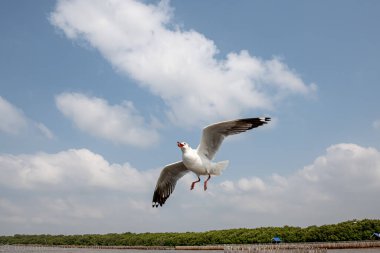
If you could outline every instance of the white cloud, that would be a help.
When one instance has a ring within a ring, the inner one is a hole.
[[[0,154],[0,189],[3,194],[0,198],[0,233],[5,234],[21,232],[26,233],[83,233],[91,231],[98,231],[104,233],[111,231],[109,226],[116,226],[120,233],[124,227],[120,226],[121,222],[132,223],[142,213],[152,212],[151,203],[151,197],[159,171],[155,170],[140,172],[127,163],[123,164],[110,164],[101,156],[86,149],[72,149],[52,154],[40,153],[29,155],[16,155]],[[133,224],[134,230],[139,224]]]
[[[243,178],[238,181],[238,186],[241,190],[246,191],[264,191],[266,188],[265,184],[262,179],[255,177],[248,179],[247,178]]]
[[[249,179],[245,178],[240,179],[237,183],[239,187],[232,191],[227,192],[228,196],[214,201],[222,203],[226,206],[235,206],[235,212],[251,213],[266,220],[267,224],[284,224],[301,225],[320,224],[356,218],[374,218],[378,217],[377,211],[380,207],[379,203],[373,201],[380,190],[380,152],[373,148],[367,148],[354,144],[344,143],[330,146],[326,151],[325,155],[319,157],[312,163],[292,175],[285,177],[275,174],[271,178],[264,181],[258,178]]]
[[[40,153],[32,155],[0,155],[0,190],[7,193],[0,198],[0,232],[4,234],[13,233],[92,233],[166,231],[197,231],[237,227],[252,227],[288,224],[302,226],[327,224],[357,218],[377,218],[380,204],[377,200],[380,189],[380,152],[373,148],[368,148],[353,144],[342,143],[330,147],[311,164],[286,177],[275,174],[270,178],[262,179],[253,177],[237,179],[236,182],[227,180],[218,184],[216,178],[211,178],[208,191],[204,192],[200,183],[193,191],[189,191],[190,183],[197,178],[190,174],[179,181],[173,194],[162,208],[156,209],[151,208],[151,198],[159,170],[139,171],[128,164],[110,164],[101,156],[85,149],[72,149],[53,154]]]
[[[48,189],[50,192],[50,187],[64,191],[71,191],[91,189],[93,187],[134,192],[146,191],[152,180],[152,175],[148,173],[143,173],[139,172],[128,164],[110,164],[101,156],[86,149],[71,149],[54,154],[40,153],[33,155],[0,155],[0,162],[1,174],[0,181],[0,185],[12,189],[26,189],[35,190]]]
[[[0,132],[3,132],[7,134],[16,135],[27,132],[28,129],[33,130],[37,129],[39,133],[49,139],[53,139],[54,135],[50,129],[43,124],[39,122],[35,122],[27,117],[25,115],[22,110],[13,105],[5,99],[0,96],[0,113],[1,117],[0,124]]]
[[[228,192],[230,192],[235,190],[235,187],[233,182],[229,180],[223,182],[219,185],[223,188],[222,189]]]
[[[168,107],[167,114],[172,121],[181,125],[192,125],[223,118],[237,117],[253,109],[273,109],[280,100],[290,94],[300,94],[305,95],[313,93],[316,89],[316,84],[306,85],[296,72],[290,69],[284,62],[277,58],[266,60],[250,55],[248,51],[231,52],[223,59],[217,58],[218,49],[214,42],[203,35],[193,30],[182,30],[172,23],[171,19],[172,11],[167,1],[162,1],[158,5],[146,4],[132,0],[116,0],[112,2],[87,0],[60,0],[50,18],[52,24],[63,31],[67,37],[73,40],[85,41],[95,48],[120,71],[129,75],[138,81],[139,85],[145,88],[162,99]]]
[[[155,129],[144,122],[144,118],[139,115],[131,102],[124,101],[121,105],[109,105],[107,101],[103,99],[95,97],[90,97],[77,93],[62,93],[56,97],[56,104],[59,110],[76,125],[79,129],[96,137],[105,139],[116,143],[127,144],[142,147],[156,144],[159,137]]]
[[[0,113],[1,117],[0,124],[0,131],[10,134],[17,134],[24,130],[27,126],[27,119],[22,111],[16,107],[0,96]]]

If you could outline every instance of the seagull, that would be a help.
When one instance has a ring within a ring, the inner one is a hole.
[[[186,174],[191,171],[197,176],[197,180],[191,183],[190,191],[194,189],[196,183],[200,182],[200,176],[207,176],[207,178],[204,182],[204,190],[207,191],[207,184],[211,177],[219,175],[228,165],[230,161],[213,162],[213,158],[220,147],[225,137],[232,135],[241,133],[268,123],[272,119],[268,117],[261,117],[257,118],[246,118],[220,122],[207,126],[203,129],[201,141],[197,149],[193,149],[185,142],[177,142],[177,146],[182,150],[182,160],[168,165],[164,167],[159,176],[153,196],[152,207],[162,206],[172,193],[178,180]]]

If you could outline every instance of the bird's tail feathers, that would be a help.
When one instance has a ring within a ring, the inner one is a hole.
[[[226,160],[224,161],[220,161],[222,162],[215,163],[211,170],[211,173],[209,174],[216,175],[220,175],[223,170],[228,166],[229,162],[230,161]]]

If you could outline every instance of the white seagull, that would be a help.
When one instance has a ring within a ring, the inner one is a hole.
[[[187,173],[191,171],[197,175],[198,180],[192,182],[190,190],[193,190],[196,183],[200,182],[200,176],[204,175],[208,177],[204,182],[204,190],[207,190],[207,183],[210,179],[212,175],[220,175],[222,170],[228,166],[229,161],[214,162],[212,161],[215,155],[222,143],[225,137],[231,135],[238,134],[265,124],[270,121],[270,117],[262,117],[258,118],[252,118],[238,119],[229,121],[225,121],[213,124],[206,127],[203,130],[201,141],[197,149],[193,149],[185,142],[177,142],[177,146],[182,150],[182,161],[167,165],[160,173],[153,196],[152,206],[155,207],[162,206],[170,195],[174,190],[177,181]]]

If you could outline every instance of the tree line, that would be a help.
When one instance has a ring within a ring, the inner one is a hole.
[[[278,227],[263,227],[250,229],[246,228],[206,231],[208,232],[163,233],[123,233],[72,235],[49,235],[45,234],[33,235],[16,234],[12,236],[0,236],[0,245],[25,244],[50,245],[67,245],[104,246],[178,246],[183,245],[190,246],[197,245],[242,244],[270,243],[273,237],[280,237],[283,242],[323,242],[346,241],[353,241],[370,240],[374,232],[380,233],[380,220],[372,219],[365,219],[363,220],[352,220],[336,224],[317,226],[311,226],[303,228],[290,226]]]

